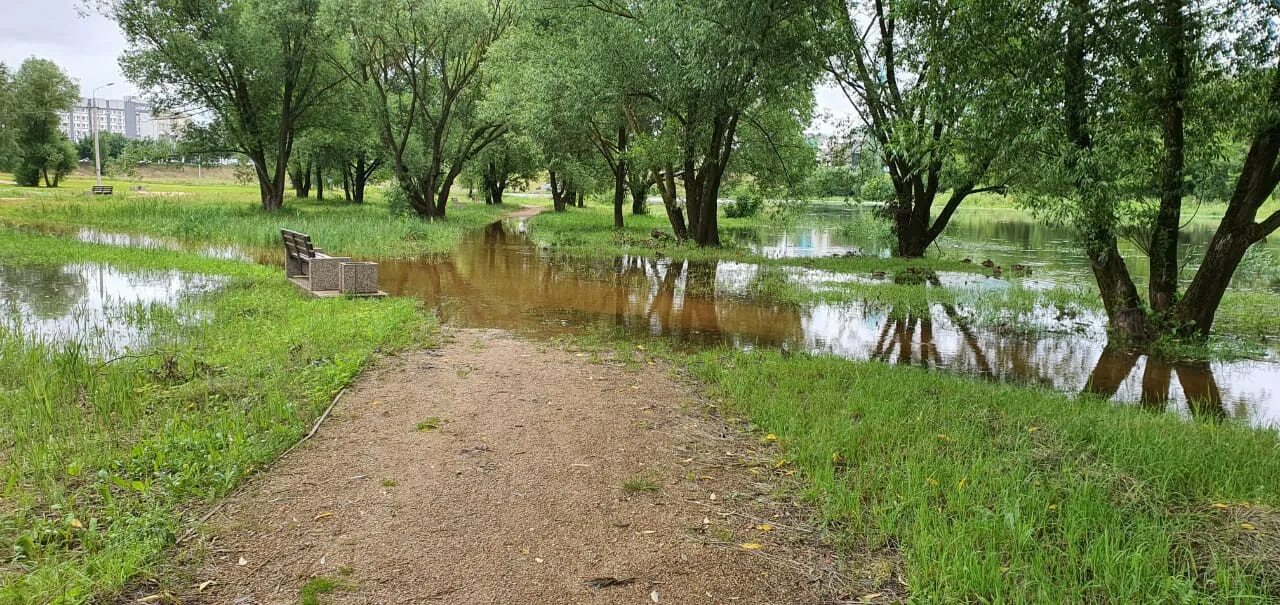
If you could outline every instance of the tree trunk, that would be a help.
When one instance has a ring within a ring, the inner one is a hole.
[[[1171,311],[1176,303],[1178,286],[1178,238],[1181,225],[1181,206],[1183,199],[1184,141],[1184,103],[1189,85],[1189,75],[1183,0],[1162,0],[1158,28],[1166,56],[1168,73],[1161,102],[1163,150],[1160,178],[1161,199],[1149,245],[1150,267],[1149,301],[1154,311],[1161,314]]]
[[[565,188],[565,184],[559,180],[556,171],[549,171],[549,175],[550,185],[553,202],[553,208],[555,212],[565,212],[567,209],[567,201],[565,197],[566,193]]]
[[[581,191],[576,191],[571,194],[575,201],[575,206],[578,208],[585,208],[585,194]]]
[[[324,185],[323,166],[318,163],[315,166],[315,180],[317,193],[316,198],[319,202],[324,200]]]
[[[1083,230],[1086,252],[1113,331],[1132,341],[1142,341],[1146,339],[1145,314],[1141,298],[1119,251],[1112,218],[1113,210],[1102,192],[1098,192],[1092,184],[1098,180],[1091,174],[1081,174],[1076,183],[1077,191],[1087,206],[1093,206]],[[1090,80],[1087,71],[1086,35],[1091,17],[1089,13],[1089,0],[1069,0],[1063,75],[1066,136],[1080,156],[1087,156],[1092,151],[1092,139],[1088,129],[1088,92]],[[1087,161],[1081,166],[1076,156],[1067,159],[1068,169],[1092,172]]]
[[[349,163],[344,162],[342,168],[342,177],[343,197],[344,201],[351,202],[352,200],[351,182],[352,170]]]
[[[259,186],[261,204],[266,212],[274,212],[282,207],[285,187],[285,164],[277,164],[277,169],[274,175],[267,170],[264,151],[260,149],[250,151],[250,158],[253,163]],[[280,162],[287,162],[287,158],[282,158]]]
[[[296,198],[303,198],[310,194],[308,191],[304,190],[304,180],[302,166],[294,165],[288,172],[290,181],[292,183]]]
[[[683,209],[679,207],[676,194],[674,166],[668,164],[665,170],[657,167],[652,168],[653,180],[657,185],[667,216],[672,227],[674,237],[680,241],[688,240],[688,229]]]
[[[628,143],[628,130],[625,124],[618,127],[617,136],[617,154],[618,159],[614,167],[614,197],[613,201],[614,229],[624,229],[624,208],[627,192],[627,167],[624,158]]]
[[[648,206],[647,201],[652,182],[642,171],[630,170],[629,185],[632,198],[632,215],[644,215],[648,213]]]
[[[379,161],[366,163],[364,157],[359,157],[356,164],[356,168],[353,174],[353,201],[357,204],[363,204],[365,200],[365,192],[367,183],[372,174],[378,167]]]
[[[1275,212],[1263,221],[1255,223],[1258,211],[1275,190],[1280,178],[1280,167],[1276,164],[1280,153],[1280,120],[1275,119],[1256,134],[1245,159],[1226,212],[1206,251],[1200,266],[1174,312],[1178,332],[1184,336],[1209,336],[1219,306],[1234,273],[1250,247],[1280,227],[1280,211]],[[1269,104],[1273,108],[1280,104],[1280,69],[1276,69]]]

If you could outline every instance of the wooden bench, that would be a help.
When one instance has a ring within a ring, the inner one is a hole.
[[[329,256],[320,249],[315,247],[309,235],[286,229],[280,229],[285,251],[285,263],[286,277],[301,288],[318,296],[330,296],[342,294],[369,296],[386,296],[377,289],[377,263],[354,263],[351,258]]]
[[[99,185],[97,186],[91,186],[91,195],[113,195],[113,186],[107,185]]]

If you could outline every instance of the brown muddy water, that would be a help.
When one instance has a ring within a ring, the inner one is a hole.
[[[567,258],[536,246],[524,233],[525,221],[497,223],[468,239],[454,255],[435,259],[379,261],[382,287],[393,294],[421,298],[449,324],[467,327],[499,328],[539,337],[576,334],[593,329],[643,337],[662,337],[689,348],[724,346],[746,349],[782,349],[915,366],[1047,387],[1070,393],[1092,392],[1122,402],[1189,415],[1234,418],[1257,424],[1280,424],[1280,365],[1271,361],[1191,362],[1169,363],[1107,347],[1102,317],[1087,313],[1066,320],[1044,309],[1029,319],[1040,324],[1034,334],[972,327],[971,310],[951,305],[933,304],[927,313],[900,313],[875,303],[821,304],[802,306],[764,302],[751,296],[753,282],[765,271],[760,265],[723,261],[692,262],[635,256],[606,260]],[[943,274],[939,284],[952,288],[1008,288],[1010,282],[979,275]],[[858,278],[788,267],[790,278],[809,283]]]
[[[820,288],[825,282],[867,281],[867,277],[726,261],[690,262],[643,256],[602,259],[571,259],[539,247],[527,236],[528,220],[509,220],[475,233],[452,255],[432,258],[380,260],[381,286],[392,294],[420,298],[452,326],[504,329],[539,338],[598,331],[664,339],[689,350],[723,346],[745,349],[781,349],[892,363],[1046,387],[1073,394],[1091,392],[1125,404],[1209,418],[1231,418],[1259,425],[1280,425],[1280,360],[1274,346],[1261,361],[1167,362],[1108,347],[1103,318],[1089,310],[1065,316],[1054,309],[1040,309],[1020,319],[1022,330],[972,319],[982,309],[934,303],[921,312],[900,312],[880,302],[798,305],[771,302],[752,293],[769,272],[783,272],[789,280]],[[55,268],[0,267],[0,309],[23,317],[23,330],[52,335],[96,330],[115,350],[145,343],[145,330],[118,319],[120,304],[176,304],[180,297],[218,284],[180,273],[136,274],[88,263]],[[991,258],[1000,264],[1027,263],[1037,271],[1016,281],[1030,289],[1067,285],[1090,286],[1086,266],[1068,233],[1045,226],[1016,211],[971,211],[959,214],[937,252],[951,257]],[[865,233],[834,227],[862,210],[817,211],[810,221],[777,228],[731,232],[732,241],[768,256],[823,256],[848,253],[881,254],[883,243]],[[197,251],[222,258],[248,258],[279,265],[279,251],[190,245],[174,240],[80,229],[58,235],[104,244]],[[965,273],[943,274],[933,286],[977,294],[1011,287],[1012,280]],[[1273,261],[1244,266],[1236,283],[1241,287],[1280,290],[1280,274]],[[1207,241],[1211,229],[1189,229],[1185,245],[1191,249]],[[1262,252],[1277,256],[1280,243],[1269,242]]]

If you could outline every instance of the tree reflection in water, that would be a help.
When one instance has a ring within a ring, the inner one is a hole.
[[[969,310],[951,304],[933,303],[924,308],[898,309],[874,303],[799,306],[752,297],[758,286],[780,269],[727,261],[676,261],[653,254],[604,259],[567,257],[537,246],[498,222],[467,241],[452,255],[421,260],[384,260],[380,268],[384,288],[394,293],[424,298],[447,322],[464,327],[499,328],[537,336],[576,334],[588,330],[612,331],[634,336],[661,336],[688,347],[724,346],[770,348],[832,353],[854,359],[870,359],[982,376],[990,379],[1045,386],[1068,392],[1081,390],[1108,398],[1132,391],[1137,399],[1137,386],[1128,381],[1144,357],[1120,347],[1104,347],[1102,331],[1030,336],[1022,332],[976,327]],[[1141,372],[1141,402],[1152,409],[1169,408],[1174,375],[1192,413],[1213,417],[1226,416],[1222,394],[1209,363],[1168,363],[1148,358]],[[931,288],[944,287],[936,274],[914,274],[912,278]],[[1267,380],[1251,379],[1266,397]],[[1250,415],[1249,404],[1236,409],[1237,414]]]

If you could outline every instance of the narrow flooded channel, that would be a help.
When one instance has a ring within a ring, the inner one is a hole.
[[[1280,423],[1280,367],[1269,361],[1167,363],[1107,347],[1101,318],[1076,318],[1072,329],[1029,336],[973,327],[964,317],[969,310],[936,303],[925,313],[898,313],[879,304],[854,303],[801,306],[763,302],[750,296],[751,284],[763,272],[759,265],[722,261],[691,262],[636,256],[606,260],[565,258],[540,249],[524,236],[518,222],[496,223],[468,239],[454,255],[437,259],[381,261],[382,287],[396,295],[420,297],[452,325],[506,329],[539,337],[578,333],[589,328],[620,331],[629,335],[664,337],[689,347],[778,348],[930,368],[1049,387],[1070,393],[1091,392],[1149,408],[1203,416],[1235,418],[1259,424]]]

